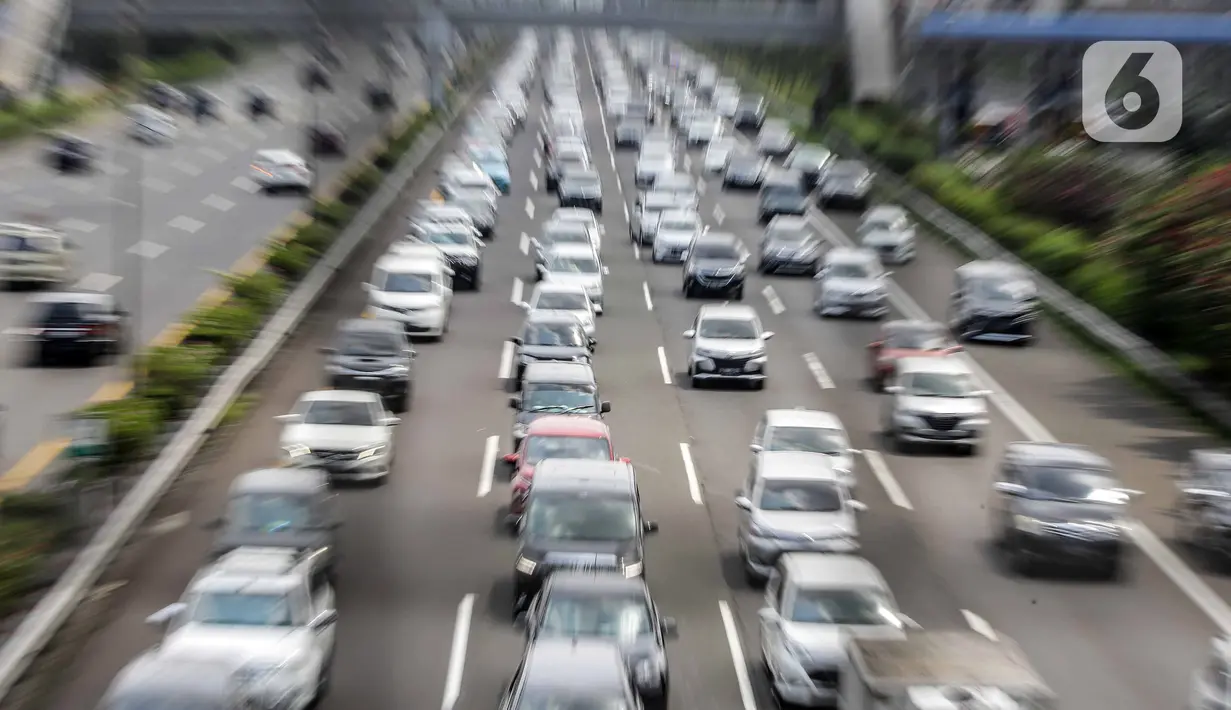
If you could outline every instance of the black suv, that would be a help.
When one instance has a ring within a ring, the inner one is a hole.
[[[661,616],[644,579],[629,579],[618,573],[609,572],[587,573],[565,571],[554,574],[547,582],[527,613],[518,618],[518,624],[524,628],[529,645],[544,639],[592,639],[608,642],[616,639],[628,668],[633,671],[634,685],[646,704],[664,704],[669,694],[669,676],[666,641],[678,634],[675,619]],[[604,629],[626,629],[630,632],[615,639],[604,633]]]
[[[949,325],[960,342],[970,340],[1013,344],[1021,346],[1030,344],[1035,336],[1035,323],[1038,319],[1040,310],[1037,287],[1029,273],[1017,265],[1001,261],[977,260],[960,266],[955,272],[955,282],[949,309]]]
[[[413,364],[415,353],[400,323],[389,320],[356,318],[340,322],[333,346],[320,348],[328,357],[325,367],[329,386],[340,389],[368,391],[380,394],[392,412],[403,412],[408,409],[413,393]]]
[[[631,464],[623,461],[602,461],[574,459],[546,459],[537,465],[525,512],[518,520],[520,547],[514,568],[514,616],[526,610],[552,572],[562,570],[611,571],[631,579],[644,576],[643,537],[658,530],[657,524],[643,519],[634,470]]]
[[[529,311],[520,334],[509,339],[515,346],[516,379],[519,383],[526,366],[531,363],[545,361],[588,362],[596,346],[596,341],[585,334],[584,327],[577,317],[567,312],[555,312],[548,310]]]
[[[498,703],[499,708],[536,708],[543,707],[640,709],[640,704],[630,678],[632,670],[626,667],[619,649],[607,640],[545,639],[526,646],[522,658]]]
[[[817,183],[819,191],[818,206],[824,208],[863,210],[867,208],[875,176],[862,162],[850,160],[837,160],[832,163],[821,173]]]
[[[1110,462],[1086,447],[1062,443],[1010,442],[1006,447],[989,505],[994,541],[1008,567],[1021,576],[1033,573],[1040,562],[1096,570],[1109,580],[1121,576],[1132,545],[1127,528],[1128,502],[1140,492],[1124,488],[1113,472]]]
[[[92,144],[84,139],[65,133],[58,133],[51,136],[51,141],[47,149],[46,158],[51,168],[61,173],[88,172],[92,170],[96,149]]]
[[[341,130],[333,124],[325,123],[316,123],[308,126],[308,142],[311,147],[312,154],[319,157],[330,156],[345,157],[347,150],[345,136]]]
[[[521,394],[510,397],[509,405],[515,412],[512,436],[513,450],[518,450],[530,424],[538,418],[553,415],[581,416],[596,419],[611,411],[610,402],[601,400],[596,379],[593,370],[588,362],[536,362],[528,365],[522,375]]]
[[[725,295],[735,300],[742,300],[748,254],[742,243],[734,234],[726,233],[708,232],[694,239],[687,252],[684,264],[682,292],[685,298],[703,295]]]
[[[118,307],[113,297],[103,293],[63,292],[37,295],[30,299],[37,309],[28,332],[33,347],[32,360],[37,365],[71,362],[92,365],[100,358],[121,353],[125,342],[125,320],[128,314]]]
[[[758,207],[758,219],[760,224],[766,224],[774,217],[780,215],[791,215],[800,216],[806,214],[808,206],[809,192],[804,186],[804,177],[800,171],[778,172],[765,179],[759,194]]]

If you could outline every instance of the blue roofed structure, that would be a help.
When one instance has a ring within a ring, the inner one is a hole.
[[[1095,13],[1086,12],[1057,14],[1009,12],[931,12],[918,25],[917,39],[933,42],[970,42],[1087,43],[1110,40],[1146,40],[1165,41],[1179,45],[1202,45],[1231,44],[1231,14],[1195,13]]]

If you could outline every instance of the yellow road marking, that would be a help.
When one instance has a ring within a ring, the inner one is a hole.
[[[71,442],[67,437],[40,442],[31,449],[8,470],[0,480],[0,493],[17,491],[22,489],[38,476],[67,449]]]
[[[264,267],[268,251],[266,247],[262,245],[255,248],[236,261],[231,267],[229,273],[239,276],[251,276]]]
[[[117,381],[103,384],[90,398],[87,403],[94,404],[116,401],[126,396],[132,389],[135,384],[131,381]]]

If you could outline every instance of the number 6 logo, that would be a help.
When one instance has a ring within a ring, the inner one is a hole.
[[[1106,41],[1092,44],[1083,55],[1081,83],[1082,97],[1082,122],[1086,132],[1093,140],[1112,143],[1159,143],[1171,140],[1179,133],[1183,118],[1183,69],[1181,55],[1173,44],[1157,41]]]

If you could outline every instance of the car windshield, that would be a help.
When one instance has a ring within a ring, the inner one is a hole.
[[[840,512],[843,508],[843,499],[839,485],[826,481],[800,479],[802,480],[768,480],[763,483],[757,508],[767,512]]]
[[[855,163],[846,163],[840,162],[833,165],[826,177],[833,179],[847,181],[864,179],[868,173],[867,169],[863,165]]]
[[[472,245],[474,242],[474,236],[470,232],[459,230],[454,231],[431,231],[424,234],[423,240],[429,243],[440,245]]]
[[[828,150],[820,149],[810,149],[806,150],[801,150],[794,154],[789,162],[792,164],[809,165],[818,165],[822,164],[828,160],[831,154]]]
[[[831,265],[827,274],[833,278],[858,279],[866,279],[871,278],[873,274],[872,270],[867,264],[852,262],[838,262]]]
[[[904,231],[908,226],[908,221],[905,217],[884,215],[885,216],[873,216],[864,221],[861,227],[865,232],[884,231]]]
[[[652,634],[651,612],[648,602],[643,595],[568,595],[556,593],[549,597],[542,621],[538,628],[540,635],[569,638],[596,637],[621,641],[629,641]]]
[[[489,148],[472,148],[471,153],[472,159],[480,163],[493,163],[498,162],[503,163],[507,160],[505,154],[500,150],[488,147]]]
[[[1009,279],[983,279],[975,282],[974,286],[978,297],[991,301],[1004,302],[1017,302],[1033,298],[1035,293],[1034,285],[1030,281],[1022,279]]]
[[[730,160],[730,169],[738,171],[751,170],[755,170],[761,168],[764,164],[761,159],[751,156],[740,156],[734,157]]]
[[[539,294],[535,304],[535,309],[550,310],[579,311],[588,310],[588,298],[584,293],[576,292],[544,292]]]
[[[696,231],[698,224],[696,217],[673,217],[669,219],[662,219],[658,228],[662,231],[681,231],[692,232]]]
[[[601,185],[599,177],[594,173],[582,172],[575,172],[571,173],[566,173],[563,179],[562,184],[565,189],[591,190],[595,189],[599,189]]]
[[[647,196],[643,203],[643,209],[647,212],[652,212],[661,211],[673,208],[678,201],[674,193],[656,193]]]
[[[740,254],[737,248],[733,244],[725,243],[701,243],[696,245],[691,255],[695,259],[702,259],[734,261],[740,259]]]
[[[904,375],[902,385],[905,389],[905,394],[913,396],[962,398],[970,396],[976,389],[972,380],[969,375],[961,373],[952,373],[917,372]]]
[[[276,594],[256,594],[240,592],[206,592],[196,596],[191,605],[190,622],[206,624],[245,626],[279,626],[288,627],[293,625],[290,600],[286,595]]]
[[[1025,468],[1025,479],[1029,482],[1028,486],[1037,497],[1065,501],[1074,501],[1111,502],[1119,497],[1113,494],[1121,485],[1104,470],[1042,466],[1030,466]]]
[[[810,237],[810,233],[806,228],[798,227],[773,227],[767,230],[766,236],[768,241],[779,243],[799,243],[805,241]]]
[[[616,691],[603,691],[561,688],[555,684],[539,688],[531,683],[524,687],[515,710],[632,710],[626,699]]]
[[[589,169],[589,164],[585,161],[577,159],[567,159],[561,158],[558,162],[558,171],[561,176],[567,176],[569,173],[584,172]]]
[[[386,275],[380,291],[396,293],[431,293],[433,289],[433,276],[428,273],[395,273],[391,272]]]
[[[303,424],[316,425],[357,426],[371,427],[375,425],[372,409],[367,402],[317,400],[308,402],[302,418]]]
[[[580,255],[565,255],[555,254],[548,260],[547,267],[548,272],[559,273],[594,274],[599,273],[600,267],[596,258],[592,256]]]
[[[578,325],[563,323],[552,323],[548,324],[534,324],[528,325],[523,334],[523,344],[529,346],[570,347],[581,347],[586,344],[584,334]]]
[[[830,428],[801,426],[797,427],[782,426],[770,428],[767,438],[766,450],[774,451],[804,452],[831,455],[838,455],[846,452],[849,447],[847,436],[843,430]]]
[[[749,319],[717,318],[707,318],[702,320],[698,329],[697,337],[709,339],[738,339],[745,340],[757,338],[759,334],[755,322]]]
[[[259,531],[269,533],[304,530],[313,523],[313,499],[309,496],[272,493],[250,493],[239,495],[231,499],[225,519],[234,528],[248,532]]]
[[[800,184],[777,183],[766,185],[763,191],[765,195],[773,197],[805,197],[807,193]]]
[[[572,414],[590,414],[598,412],[595,394],[592,388],[583,386],[558,384],[527,385],[522,398],[522,411],[549,413]]]
[[[361,357],[384,356],[399,354],[404,348],[404,344],[395,334],[387,332],[363,331],[343,333],[337,348],[338,353],[345,356]]]
[[[546,230],[541,241],[544,245],[567,244],[589,244],[591,240],[587,229],[579,223],[572,223],[567,226],[557,225]]]
[[[901,349],[927,351],[935,351],[947,349],[951,345],[949,339],[943,330],[936,328],[907,328],[888,330],[885,340],[885,347],[895,349]]]
[[[539,435],[530,437],[526,443],[525,457],[528,463],[535,464],[545,459],[553,458],[598,460],[605,461],[612,460],[609,441],[604,437],[562,436]]]
[[[533,538],[543,538],[560,541],[619,541],[636,539],[642,533],[634,502],[628,497],[602,496],[583,496],[574,494],[566,497],[546,496],[532,497],[525,534]]]
[[[895,614],[882,594],[874,590],[858,589],[810,589],[798,588],[795,593],[795,599],[789,614],[789,619],[794,622],[833,625],[855,625],[859,626],[895,624]]]

